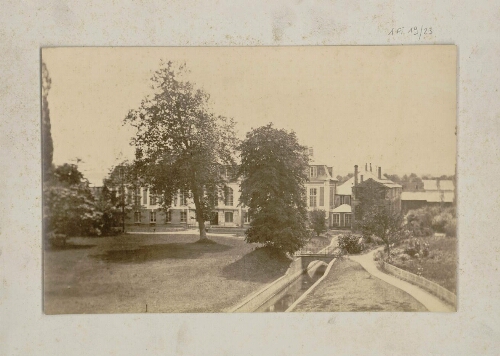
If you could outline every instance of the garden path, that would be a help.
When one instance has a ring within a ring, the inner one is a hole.
[[[377,268],[376,261],[374,261],[373,256],[377,251],[383,249],[383,247],[362,255],[349,256],[350,259],[359,263],[370,274],[406,292],[426,307],[429,311],[436,312],[452,312],[456,311],[455,308],[442,301],[441,299],[437,297],[417,286],[387,274],[381,271]]]

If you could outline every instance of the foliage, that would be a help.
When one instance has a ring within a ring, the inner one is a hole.
[[[240,144],[241,154],[241,163],[238,175],[242,177],[240,202],[249,207],[250,227],[245,233],[247,243],[261,243],[279,250],[284,253],[292,253],[300,249],[310,237],[307,227],[308,217],[306,207],[304,185],[307,179],[307,169],[309,160],[306,147],[300,145],[294,132],[274,128],[271,123],[253,130],[246,134],[246,139]]]
[[[53,143],[51,134],[50,111],[48,105],[48,95],[51,85],[51,80],[46,64],[42,61],[42,120],[41,124],[42,138],[42,164],[43,180],[44,182],[50,179],[53,157]]]
[[[133,165],[126,161],[124,161],[111,169],[107,176],[103,181],[103,187],[101,195],[97,201],[98,208],[103,212],[105,221],[103,222],[106,226],[107,222],[114,227],[124,224],[127,213],[135,209],[141,209],[141,203],[127,197],[127,190],[132,191],[139,187],[141,182]]]
[[[449,208],[443,209],[439,207],[425,207],[418,209],[409,211],[405,217],[408,227],[412,232],[414,236],[429,236],[434,232],[445,233],[449,236],[456,236],[456,213],[454,208]]]
[[[342,252],[346,252],[352,254],[357,254],[361,252],[362,252],[363,248],[362,238],[359,236],[348,233],[346,234],[340,235],[338,238],[338,245]]]
[[[49,242],[63,240],[68,237],[78,235],[85,235],[100,234],[102,213],[97,210],[94,204],[94,199],[86,181],[78,170],[77,166],[72,164],[65,164],[55,168],[51,179],[44,186],[44,218],[47,222],[46,231],[46,236]]]
[[[360,223],[360,228],[364,237],[368,238],[374,235],[379,238],[384,242],[388,256],[390,256],[390,249],[392,245],[403,239],[411,237],[411,233],[403,223],[403,218],[401,214],[393,212],[391,212],[389,208],[375,206],[364,214],[363,219]]]
[[[318,237],[322,232],[326,232],[327,230],[326,211],[322,210],[314,210],[309,213],[310,223],[311,227],[317,235]]]
[[[201,239],[206,238],[205,222],[209,217],[218,196],[229,179],[221,174],[221,168],[235,165],[234,153],[237,145],[233,120],[213,113],[209,100],[209,95],[201,89],[196,89],[191,82],[184,80],[187,71],[184,65],[176,66],[171,61],[162,65],[152,78],[152,88],[156,91],[152,95],[145,98],[138,109],[130,111],[124,121],[137,129],[137,135],[131,140],[136,149],[136,157],[134,168],[147,185],[164,196],[163,203],[165,208],[171,206],[172,198],[179,190],[190,192],[194,201]]]

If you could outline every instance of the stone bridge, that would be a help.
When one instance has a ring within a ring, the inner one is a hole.
[[[292,263],[291,268],[291,273],[304,272],[310,267],[311,263],[318,261],[323,262],[325,267],[334,259],[339,256],[335,254],[331,253],[325,254],[327,253],[301,253],[295,255],[295,259]]]

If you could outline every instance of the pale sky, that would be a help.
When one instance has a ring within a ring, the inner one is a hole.
[[[52,87],[48,97],[54,145],[54,164],[74,161],[77,156],[84,161],[78,165],[93,185],[101,185],[109,169],[121,159],[133,159],[133,148],[128,145],[135,129],[121,125],[129,109],[136,109],[149,90],[150,78],[162,60],[185,62],[190,70],[190,80],[210,93],[215,113],[234,118],[240,139],[251,129],[273,122],[276,127],[295,131],[301,144],[314,147],[315,160],[333,167],[334,175],[351,173],[355,164],[363,167],[366,162],[382,167],[383,173],[454,174],[456,158],[456,46],[332,46],[328,47],[242,47],[68,48],[43,48],[42,56],[52,78]]]

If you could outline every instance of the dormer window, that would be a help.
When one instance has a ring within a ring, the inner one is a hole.
[[[317,167],[315,166],[311,166],[310,169],[310,178],[314,178],[317,177]]]

